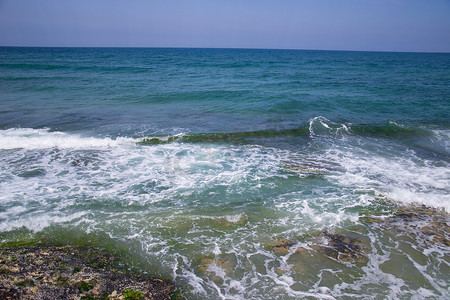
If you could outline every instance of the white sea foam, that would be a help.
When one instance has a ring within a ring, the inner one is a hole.
[[[372,190],[387,197],[392,200],[404,203],[414,203],[423,204],[428,206],[443,208],[450,213],[450,167],[447,162],[442,161],[438,164],[423,158],[418,157],[413,151],[407,150],[401,153],[403,155],[392,154],[389,147],[383,148],[383,145],[378,145],[371,151],[356,151],[347,147],[336,146],[329,149],[325,155],[330,160],[338,162],[346,171],[340,173],[330,174],[329,178],[335,180],[339,185],[343,187],[364,189],[368,191]]]
[[[65,132],[51,131],[48,129],[14,128],[13,128],[12,129],[0,130],[0,149],[17,149],[19,148],[32,150],[33,149],[58,148],[61,149],[86,149],[99,148],[116,147],[122,144],[131,143],[135,142],[135,140],[130,138],[118,138],[114,140],[110,138],[105,138],[83,137],[81,135],[64,133]]]
[[[225,217],[228,222],[233,223],[238,223],[239,221],[243,222],[241,221],[246,218],[245,214],[238,214],[236,215],[226,215]]]
[[[442,130],[433,130],[433,131],[435,138],[439,143],[439,144],[443,145],[444,150],[448,153],[450,152],[450,130],[446,130],[440,129]]]
[[[80,219],[82,217],[87,213],[85,212],[80,212],[69,215],[58,213],[49,213],[41,211],[40,212],[28,214],[17,218],[17,214],[14,219],[6,216],[7,223],[6,221],[0,222],[0,231],[7,231],[16,228],[20,228],[24,227],[32,231],[36,232],[41,231],[52,224],[59,223],[64,223],[69,222]],[[4,214],[0,214],[0,221],[4,216]]]
[[[88,207],[97,203],[115,206],[145,205],[164,200],[175,201],[177,195],[184,197],[218,186],[236,187],[247,182],[257,183],[264,179],[276,175],[281,167],[279,162],[286,153],[280,150],[249,146],[239,147],[176,143],[147,146],[137,145],[133,139],[86,138],[78,135],[39,129],[10,129],[1,132],[1,147],[10,152],[4,152],[0,164],[2,170],[0,174],[4,205],[11,205],[16,201],[29,212],[34,211],[34,202],[43,208],[65,210],[71,207]],[[20,227],[20,220],[16,222],[7,222],[11,229]],[[241,215],[228,216],[230,222],[238,221]],[[190,203],[184,202],[182,206]],[[23,226],[29,225],[24,222]]]

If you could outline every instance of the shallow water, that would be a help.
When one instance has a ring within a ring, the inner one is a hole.
[[[189,299],[220,298],[224,299],[369,298],[449,298],[449,268],[448,225],[450,177],[448,105],[450,92],[450,55],[305,51],[182,49],[94,49],[0,48],[0,235],[2,242],[38,237],[47,237],[77,243],[83,240],[129,253],[128,266],[139,271],[172,278],[178,287]],[[436,221],[425,214],[409,219],[396,218],[400,206],[412,204],[444,210]],[[366,222],[364,216],[380,216],[380,222]],[[333,243],[333,233],[347,240]],[[283,240],[288,241],[285,248],[276,246]],[[355,250],[347,255],[341,246]]]

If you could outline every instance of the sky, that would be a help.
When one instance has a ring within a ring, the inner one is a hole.
[[[450,0],[75,0],[0,0],[0,46],[51,46],[74,47],[191,47],[214,48],[263,48],[286,49],[344,50],[381,51],[436,52],[450,52]]]

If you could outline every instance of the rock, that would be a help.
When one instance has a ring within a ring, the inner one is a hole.
[[[229,258],[228,257],[224,257],[224,258],[215,259],[214,262],[217,266],[223,269],[227,275],[228,276],[230,276],[232,273],[235,267],[235,263]]]
[[[407,206],[398,206],[394,212],[389,216],[383,218],[371,216],[365,216],[360,218],[360,221],[369,225],[376,224],[384,230],[388,230],[394,232],[399,235],[407,236],[415,240],[419,240],[432,245],[436,245],[444,247],[448,247],[450,243],[449,239],[450,235],[450,225],[449,227],[450,215],[443,210],[432,208],[425,206],[409,205]]]
[[[384,219],[378,217],[364,216],[365,217],[360,217],[359,220],[364,223],[368,224],[379,223],[383,223],[384,221]]]
[[[82,161],[79,159],[75,159],[77,160],[72,161],[72,166],[77,167],[87,166],[89,162],[87,161]]]
[[[200,266],[197,268],[200,272],[205,273],[209,273],[209,278],[218,284],[222,284],[224,275],[231,276],[237,264],[229,257],[221,257],[219,258],[202,258],[200,262]],[[218,267],[220,269],[215,269]]]
[[[246,214],[242,213],[241,214],[235,215],[226,216],[222,218],[216,218],[214,222],[217,227],[227,230],[228,229],[236,229],[237,227],[245,225],[247,222],[247,218]]]
[[[98,299],[102,298],[121,299],[169,299],[174,290],[173,284],[171,282],[145,276],[140,276],[133,274],[127,274],[117,270],[114,267],[118,259],[95,248],[89,247],[47,246],[35,246],[8,248],[2,248],[0,254],[1,270],[17,270],[17,272],[0,272],[0,299]]]
[[[18,290],[13,287],[4,287],[3,284],[0,284],[0,299],[6,299],[4,300],[11,299],[20,299],[20,294]]]
[[[368,251],[369,247],[358,240],[347,236],[336,234],[332,234],[325,232],[311,239],[308,249],[299,246],[292,254],[293,264],[299,264],[298,271],[303,271],[307,269],[299,263],[317,255],[324,255],[335,260],[360,264],[365,264],[368,260]],[[298,243],[285,239],[282,239],[271,246],[272,251],[277,255],[282,256],[287,255],[292,247]],[[325,237],[327,241],[325,245],[320,241],[319,237]]]
[[[311,271],[310,270],[309,266],[304,262],[300,261],[295,261],[292,268],[293,271],[298,274],[306,274]]]
[[[320,251],[327,256],[342,262],[348,262],[360,264],[364,264],[368,262],[368,247],[360,241],[351,237],[337,234],[331,234],[325,231],[322,235],[328,239],[328,245],[320,247]]]
[[[276,255],[282,256],[288,254],[291,247],[297,244],[287,239],[281,239],[271,246],[271,248]]]
[[[278,268],[275,268],[275,273],[279,276],[280,276],[284,275],[287,271],[284,269],[280,268],[276,267]]]

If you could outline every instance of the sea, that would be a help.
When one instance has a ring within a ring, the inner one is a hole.
[[[0,244],[25,243],[31,240],[51,240],[66,244],[98,246],[124,256],[123,268],[129,271],[173,280],[179,294],[188,299],[450,299],[450,54],[288,50],[147,48],[40,48],[0,47]]]

